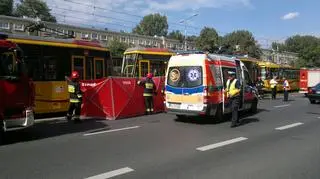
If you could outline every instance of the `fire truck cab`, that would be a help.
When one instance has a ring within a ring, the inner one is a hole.
[[[319,83],[320,81],[320,68],[314,68],[306,69],[308,68],[304,68],[300,69],[300,89],[299,93],[302,93],[306,95],[311,87],[313,87]]]
[[[258,101],[249,73],[245,66],[239,59],[213,54],[183,54],[181,55],[172,56],[168,64],[168,68],[166,76],[165,89],[165,106],[168,113],[176,114],[178,118],[182,118],[186,116],[194,116],[196,115],[211,116],[218,121],[223,118],[223,114],[232,112],[225,90],[228,77],[228,72],[232,71],[236,73],[237,79],[240,80],[241,90],[240,110],[250,110],[256,113]]]
[[[16,44],[11,42],[7,40],[8,36],[5,34],[0,34],[0,144],[3,140],[3,136],[6,131],[22,129],[34,125],[34,115],[33,110],[35,93],[34,89],[34,85],[30,78],[28,78],[23,58],[22,52]]]

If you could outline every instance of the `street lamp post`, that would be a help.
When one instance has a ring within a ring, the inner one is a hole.
[[[184,39],[184,48],[186,52],[187,50],[187,28],[186,30],[187,26],[187,21],[193,18],[194,17],[199,15],[198,12],[197,14],[193,14],[193,15],[187,18],[182,20],[179,22],[180,24],[184,23],[185,27],[185,31],[184,34],[185,32]]]

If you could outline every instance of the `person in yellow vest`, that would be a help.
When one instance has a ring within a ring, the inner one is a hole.
[[[238,110],[239,112],[240,95],[240,91],[241,87],[240,82],[237,78],[236,80],[236,73],[233,71],[229,71],[228,74],[229,77],[226,83],[226,91],[227,97],[229,100],[229,104],[231,104],[232,112],[232,119],[231,126],[232,128],[237,126],[240,124]]]
[[[70,95],[70,103],[66,118],[67,118],[68,121],[71,121],[73,116],[74,122],[80,122],[81,109],[82,101],[82,92],[80,88],[79,75],[80,74],[76,71],[73,71],[71,75],[71,80],[66,77],[66,78],[68,82],[68,91]],[[74,113],[74,117],[73,115]]]
[[[274,76],[270,81],[270,85],[272,92],[272,100],[275,100],[276,98],[277,90],[277,86],[278,82],[276,80],[276,76]]]
[[[146,80],[140,81],[138,81],[138,85],[139,85],[144,87],[144,92],[143,94],[145,101],[146,114],[152,114],[154,112],[154,108],[153,95],[156,94],[156,86],[152,78],[153,78],[153,74],[148,72]]]
[[[288,80],[284,77],[283,79],[283,83],[284,95],[284,101],[288,101],[288,99],[290,87]]]

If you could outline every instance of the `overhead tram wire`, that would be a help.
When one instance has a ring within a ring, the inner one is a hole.
[[[127,15],[131,17],[134,17],[142,19],[143,17],[143,16],[130,13],[129,13],[122,11],[118,11],[111,9],[104,8],[90,4],[81,2],[79,2],[72,0],[63,0],[63,1],[75,4],[80,5],[91,8],[95,9],[99,9],[104,11],[108,11],[124,15]],[[173,22],[169,21],[168,23],[177,26],[181,27],[185,27],[186,26],[179,24],[181,23]],[[200,30],[201,28],[195,26],[187,25],[188,28],[192,28]],[[137,23],[139,22],[134,22]]]
[[[90,4],[81,2],[78,2],[74,0],[61,0],[63,1],[75,4],[80,5],[91,8],[95,9],[99,9],[104,11],[108,11],[124,15],[131,16],[129,17],[143,18],[143,16],[130,13],[122,11],[116,11],[116,10],[99,7],[95,5]],[[136,22],[128,20],[127,20],[111,17],[99,15],[94,14],[96,15],[94,16],[100,17],[112,19],[120,21],[128,22],[137,24],[140,22]],[[175,29],[181,31],[184,26],[179,23],[169,21],[169,24],[173,25],[177,27],[183,27],[180,29]],[[188,28],[191,28],[201,30],[202,28],[189,25],[185,26]],[[277,41],[273,39],[262,38],[257,36],[255,36],[257,40],[258,38],[263,39],[267,39],[267,41]],[[232,32],[228,32],[216,31],[220,34],[225,35],[230,33]],[[75,11],[76,10],[64,9],[65,10],[71,11]],[[61,9],[63,9],[64,8],[59,8]],[[95,4],[94,2],[93,4]],[[60,7],[56,7],[58,8]],[[87,14],[89,14],[88,12]]]
[[[89,15],[98,17],[110,19],[120,21],[132,23],[136,24],[136,22],[128,20],[121,19],[107,16],[99,15],[94,13],[86,12],[81,11],[77,10],[63,8],[56,6],[51,6],[51,5],[48,7],[53,8],[66,11],[84,14],[85,15]]]
[[[98,23],[106,25],[111,25],[120,26],[124,27],[131,28],[130,26],[126,26],[126,25],[119,24],[108,22],[104,22],[96,20],[89,19],[77,17],[68,15],[65,15],[57,13],[51,13],[61,17],[67,18],[71,18],[80,20],[85,21],[89,21]]]

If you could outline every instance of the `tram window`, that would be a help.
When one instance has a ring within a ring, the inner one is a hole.
[[[154,76],[165,76],[166,66],[166,65],[164,61],[150,61],[150,65],[151,71],[152,72]]]
[[[136,61],[135,54],[127,54],[129,55],[125,55],[124,60],[124,66],[123,73],[125,73],[125,76],[132,76],[135,64]]]
[[[85,79],[88,80],[94,79],[93,78],[93,57],[86,57],[86,67],[85,65],[86,71],[86,75]]]
[[[98,79],[104,78],[103,77],[103,61],[101,60],[96,60],[95,63],[95,78]]]
[[[84,75],[83,74],[84,69],[83,62],[84,59],[82,58],[74,58],[74,63],[73,61],[74,69],[76,72],[77,70],[79,74],[79,78],[82,79],[83,79]]]
[[[43,62],[43,68],[44,76],[45,80],[57,80],[57,68],[56,59],[53,57],[46,56],[42,58]]]

